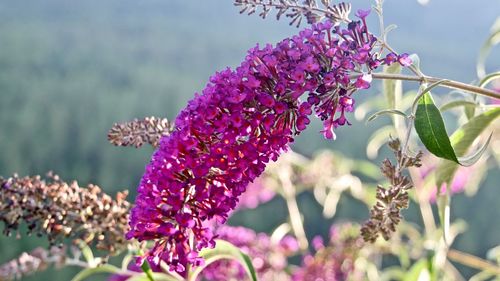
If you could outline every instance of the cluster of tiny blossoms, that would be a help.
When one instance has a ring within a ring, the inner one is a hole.
[[[287,257],[296,254],[299,248],[297,240],[291,236],[285,236],[278,241],[272,241],[271,237],[265,233],[257,233],[250,229],[244,227],[222,226],[216,231],[219,238],[233,244],[249,256],[256,271],[259,280],[265,281],[284,280],[288,280],[289,276],[284,272],[287,265]],[[219,281],[247,280],[247,274],[245,270],[237,261],[231,260],[220,260],[211,264],[202,271],[202,280]]]
[[[356,90],[369,88],[371,78],[370,72],[381,64],[398,61],[403,65],[408,63],[407,55],[391,54],[384,58],[371,52],[377,39],[368,32],[365,19],[369,12],[360,11],[357,15],[362,20],[350,22],[345,30],[328,22],[320,23],[301,31],[298,35],[283,40],[274,47],[270,45],[250,49],[245,59],[236,70],[227,69],[215,74],[201,94],[197,94],[175,120],[175,130],[168,136],[163,137],[146,170],[138,189],[138,196],[130,217],[131,230],[127,235],[128,239],[155,240],[155,244],[144,257],[152,264],[158,264],[162,259],[172,270],[184,275],[187,264],[196,266],[203,262],[197,252],[203,248],[213,246],[215,236],[207,225],[208,221],[225,222],[230,211],[236,207],[239,197],[245,190],[264,170],[268,161],[275,161],[297,134],[304,130],[310,122],[309,118],[313,111],[324,123],[323,135],[328,139],[336,138],[333,129],[348,123],[345,113],[353,110],[354,102],[352,95]]]
[[[16,175],[6,179],[0,178],[0,221],[5,224],[4,234],[9,235],[13,233],[19,234],[24,223],[28,233],[47,237],[51,245],[61,244],[67,237],[77,244],[81,239],[88,244],[95,244],[98,249],[106,251],[110,254],[116,254],[125,249],[128,243],[124,237],[129,228],[127,222],[131,204],[126,199],[127,191],[117,193],[115,199],[102,191],[100,187],[91,184],[86,187],[82,187],[75,181],[69,183],[64,181],[57,175],[49,173],[46,179],[39,176],[32,176],[20,177]]]
[[[292,277],[292,281],[315,281],[319,280],[326,281],[331,281],[348,280],[364,280],[362,272],[357,271],[355,263],[360,249],[363,245],[363,241],[359,237],[359,226],[348,224],[342,224],[340,225],[333,225],[330,230],[330,235],[328,243],[326,245],[321,237],[315,237],[312,242],[314,248],[316,252],[314,255],[308,254],[303,259],[302,266],[293,271]]]

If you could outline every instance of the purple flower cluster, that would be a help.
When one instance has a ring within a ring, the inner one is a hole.
[[[298,242],[291,236],[285,236],[278,243],[273,243],[268,235],[264,233],[257,233],[250,229],[243,227],[221,226],[217,231],[219,238],[235,245],[242,251],[249,256],[256,271],[259,280],[266,281],[282,280],[285,281],[289,279],[288,275],[283,272],[287,264],[287,257],[295,254],[298,250]],[[202,271],[201,279],[209,281],[247,280],[247,274],[243,267],[236,261],[232,260],[221,260],[211,264]]]
[[[313,256],[309,254],[305,256],[301,267],[296,269],[292,275],[292,281],[314,281],[318,280],[329,281],[354,280],[365,280],[356,270],[355,265],[355,261],[359,250],[362,246],[363,241],[359,237],[359,227],[347,224],[335,225],[330,229],[330,240],[326,246],[321,237],[314,237],[312,244],[316,252]]]
[[[336,138],[333,129],[349,123],[344,114],[353,110],[354,102],[352,95],[356,90],[369,88],[371,78],[370,72],[386,60],[371,52],[377,38],[368,32],[365,20],[366,13],[361,13],[361,21],[352,21],[345,30],[328,22],[320,23],[302,31],[298,35],[283,40],[274,47],[270,45],[250,49],[245,59],[236,70],[227,69],[216,73],[202,92],[193,98],[175,120],[175,131],[162,139],[145,172],[138,188],[138,196],[130,217],[131,229],[127,235],[127,239],[156,240],[155,246],[144,256],[153,264],[158,264],[161,259],[168,264],[171,270],[183,274],[187,264],[198,265],[203,262],[197,251],[214,245],[214,236],[207,224],[211,219],[221,223],[226,221],[228,213],[235,208],[239,197],[245,190],[264,170],[269,161],[275,161],[297,134],[304,130],[310,122],[310,116],[314,110],[324,123],[323,135],[328,139]]]

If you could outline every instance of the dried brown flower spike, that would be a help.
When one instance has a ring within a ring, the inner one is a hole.
[[[121,123],[117,123],[108,131],[108,139],[113,145],[120,146],[134,146],[137,148],[141,146],[145,143],[148,143],[154,147],[157,147],[162,136],[169,135],[173,128],[169,121],[165,118],[147,117],[140,120],[136,119],[130,122]]]
[[[254,14],[258,8],[262,8],[259,17],[266,18],[272,9],[275,9],[277,12],[276,16],[278,20],[284,15],[291,19],[290,24],[299,27],[304,17],[310,25],[320,21],[326,17],[333,23],[336,24],[342,22],[349,22],[349,16],[351,9],[351,5],[343,2],[336,5],[331,5],[330,0],[321,0],[320,2],[325,7],[320,7],[317,0],[305,0],[303,4],[296,0],[234,0],[234,5],[240,7],[240,13]]]
[[[4,233],[9,236],[13,231],[17,232],[20,224],[24,222],[27,226],[29,234],[34,233],[40,236],[47,235],[49,242],[53,245],[61,243],[64,238],[69,238],[76,242],[78,238],[83,240],[88,244],[95,244],[97,248],[113,254],[125,248],[126,244],[125,234],[128,229],[128,215],[131,204],[125,200],[127,192],[121,192],[117,194],[115,200],[106,194],[96,185],[89,185],[85,188],[79,187],[76,181],[68,184],[60,179],[57,175],[49,174],[46,181],[39,176],[21,178],[16,175],[7,179],[0,178],[0,219],[5,225]]]
[[[397,166],[393,165],[390,160],[386,159],[382,162],[381,169],[382,174],[389,180],[390,184],[387,189],[378,184],[376,194],[377,202],[372,208],[370,212],[370,219],[365,223],[361,229],[361,233],[365,241],[374,243],[380,234],[386,241],[390,238],[392,233],[396,231],[396,225],[402,220],[401,210],[408,208],[409,203],[408,190],[414,186],[409,178],[402,174],[403,170],[411,166],[421,167],[421,162],[422,152],[419,152],[414,158],[403,153],[399,139],[391,139],[388,144],[395,154],[397,161]]]

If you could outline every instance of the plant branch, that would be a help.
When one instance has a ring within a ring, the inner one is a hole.
[[[500,93],[492,90],[483,88],[460,82],[452,80],[446,80],[438,86],[448,87],[447,88],[457,89],[476,94],[496,99],[500,99]],[[442,78],[438,78],[434,77],[426,76],[421,77],[408,75],[399,74],[379,73],[372,73],[372,77],[376,79],[388,79],[393,80],[414,81],[422,83],[426,81],[430,83],[434,83],[443,80]]]
[[[152,270],[150,266],[148,261],[146,260],[144,260],[143,264],[141,266],[142,271],[145,273],[149,281],[155,281],[154,277],[153,276]]]
[[[430,237],[432,233],[434,233],[436,229],[436,224],[432,210],[432,208],[427,197],[424,196],[425,192],[424,191],[422,180],[417,170],[415,169],[408,169],[409,174],[412,181],[417,188],[415,188],[416,195],[418,202],[418,204],[424,225],[425,230],[428,237]]]
[[[451,260],[466,266],[484,271],[490,272],[494,274],[500,274],[500,267],[497,266],[476,256],[453,249],[448,249],[447,257]]]
[[[302,251],[306,251],[308,247],[308,241],[305,232],[301,216],[296,199],[296,192],[292,182],[291,183],[290,177],[292,176],[291,171],[287,168],[281,170],[278,174],[281,182],[284,193],[284,198],[285,198],[290,217],[291,225],[294,233],[298,240],[299,246]]]

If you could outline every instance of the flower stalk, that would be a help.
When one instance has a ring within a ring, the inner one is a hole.
[[[500,93],[493,90],[487,89],[472,85],[452,80],[443,81],[439,86],[447,87],[448,88],[462,90],[467,92],[476,94],[500,100]],[[428,81],[426,82],[433,83],[438,82],[444,79],[440,78],[428,76],[421,77],[408,75],[399,74],[379,73],[372,73],[372,77],[375,79],[386,79],[408,81],[413,81],[422,83]]]
[[[308,247],[308,241],[305,232],[300,211],[297,204],[296,195],[296,190],[293,184],[290,179],[292,175],[290,169],[285,168],[279,172],[279,176],[282,186],[290,218],[292,229],[298,241],[300,250],[303,251],[307,251]]]
[[[449,249],[447,255],[449,259],[461,264],[480,270],[500,275],[500,267],[497,266],[476,256],[453,249]]]

